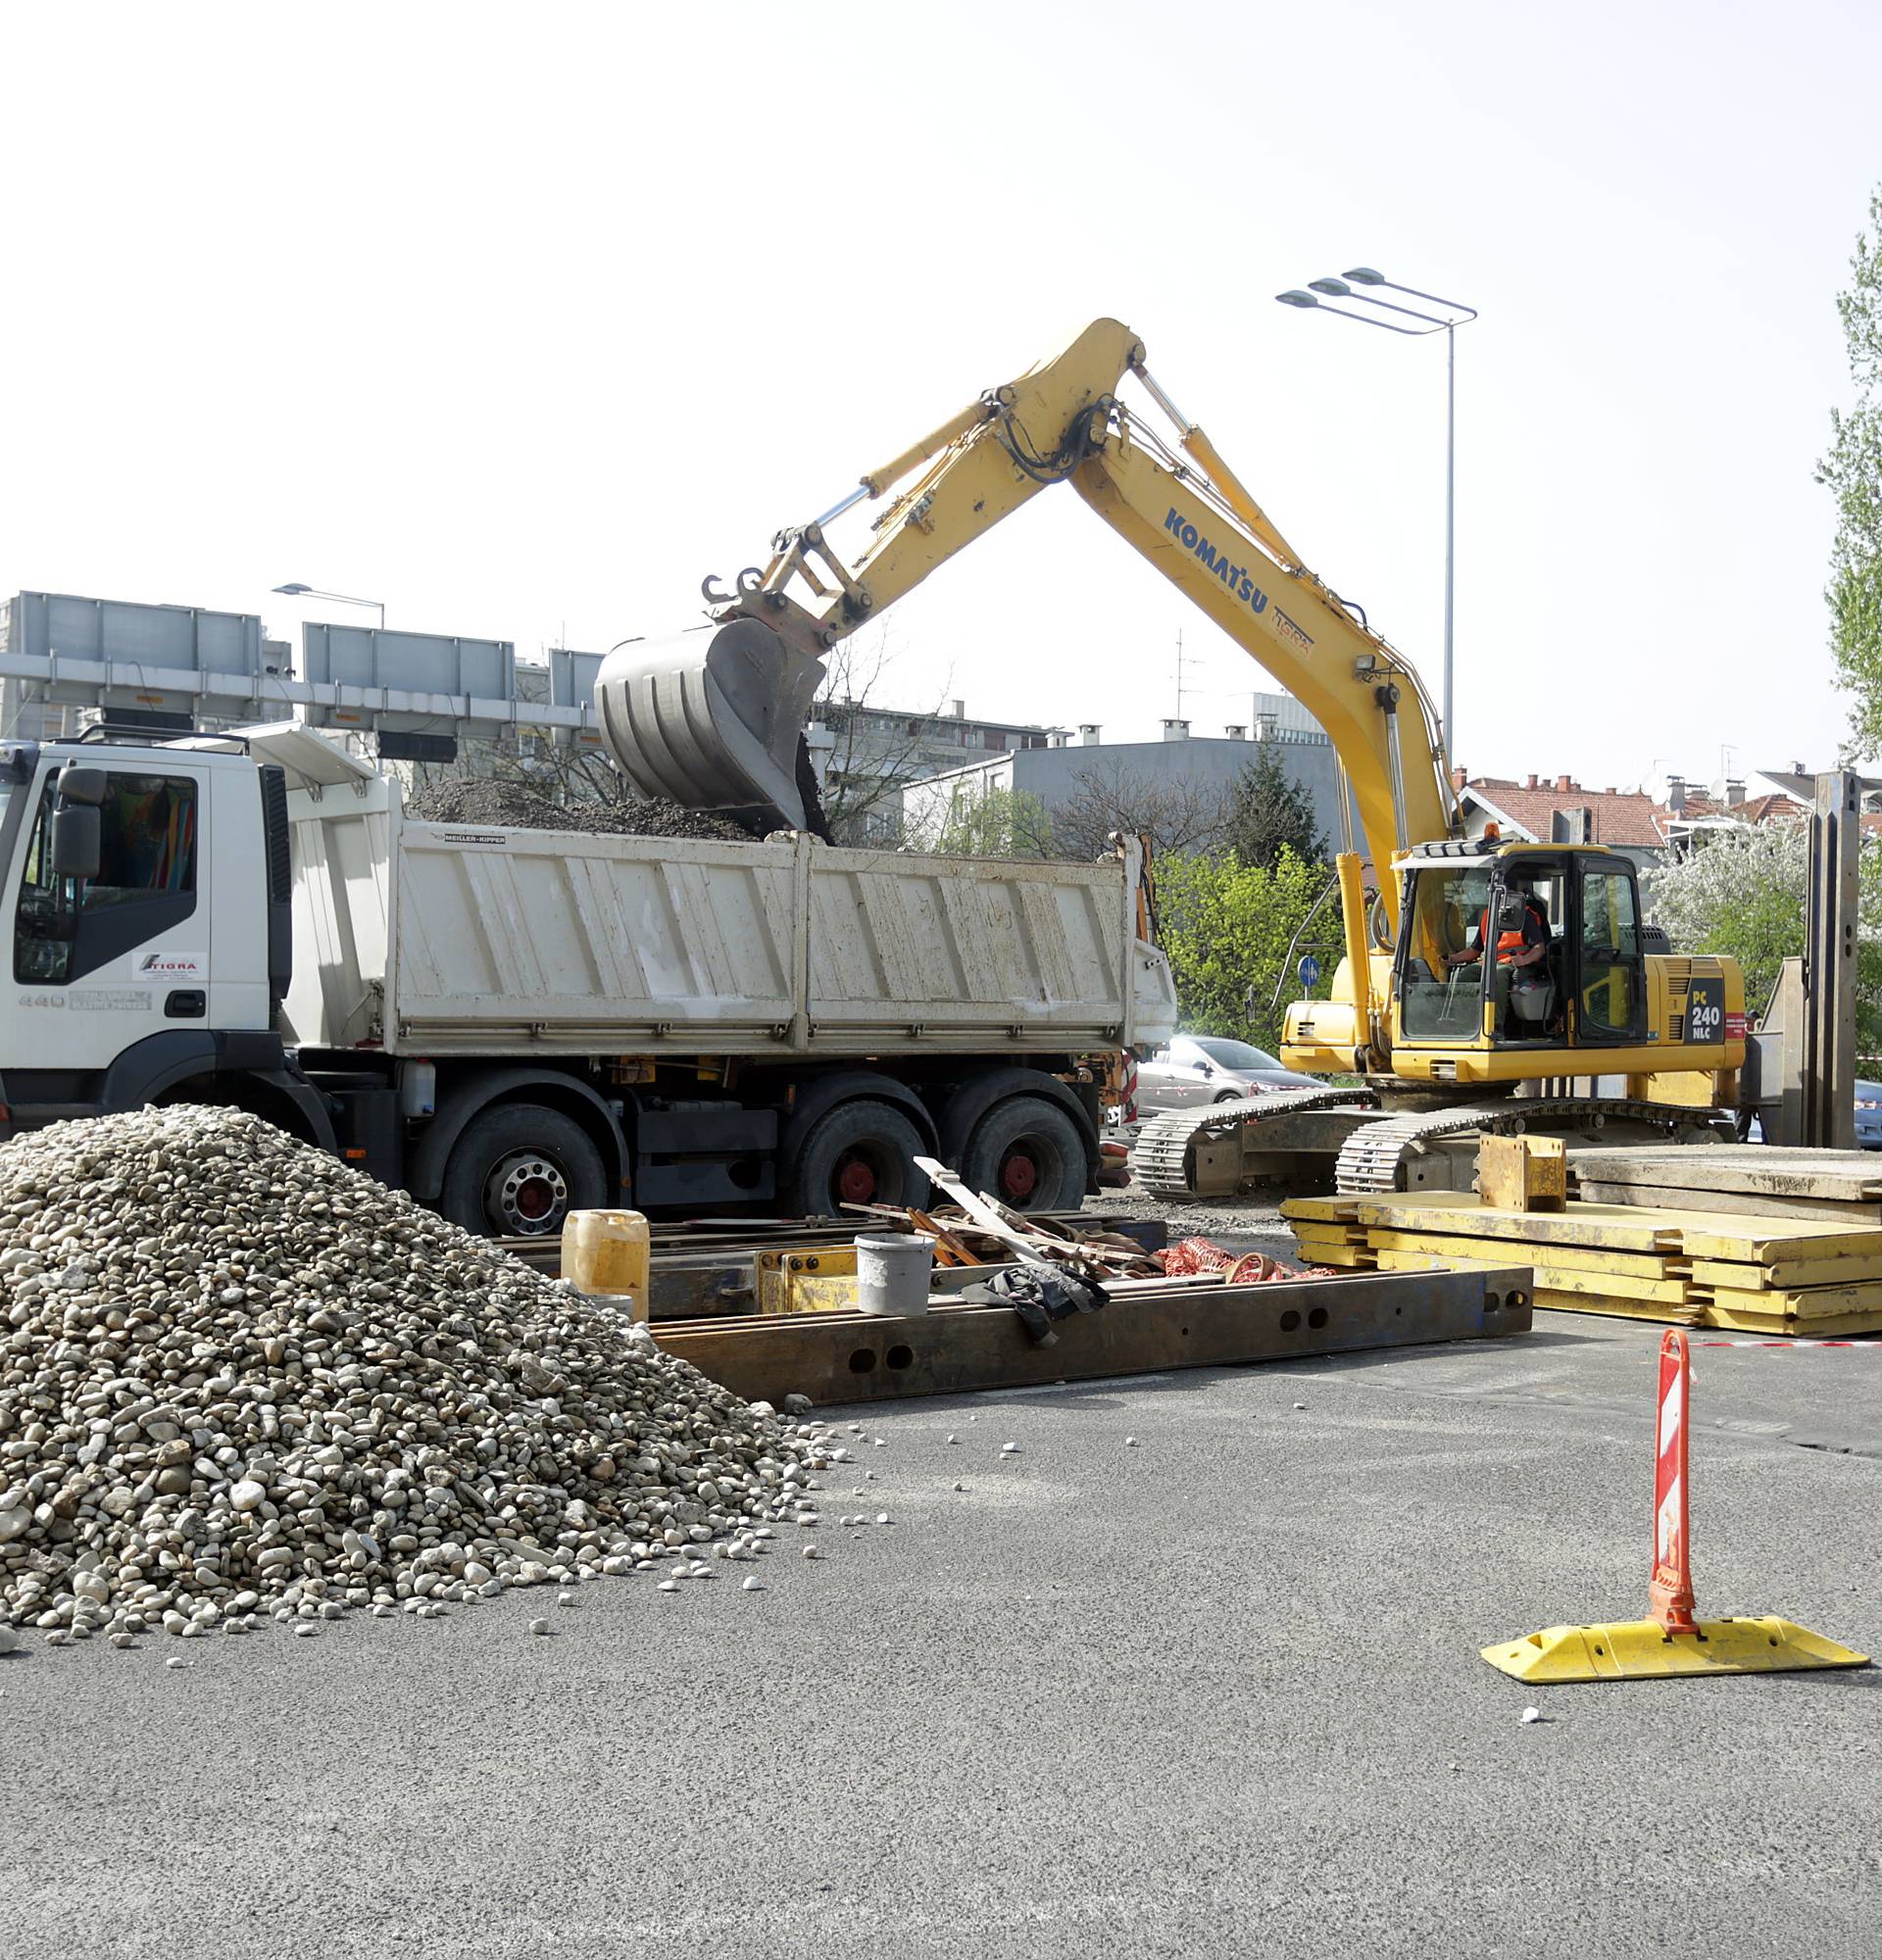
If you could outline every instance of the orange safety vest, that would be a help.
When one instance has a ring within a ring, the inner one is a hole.
[[[1499,964],[1509,961],[1518,953],[1522,951],[1525,944],[1525,933],[1520,928],[1500,933],[1496,948]],[[1479,935],[1480,948],[1488,942],[1490,911],[1487,905],[1480,918]],[[1525,911],[1532,909],[1525,901]]]

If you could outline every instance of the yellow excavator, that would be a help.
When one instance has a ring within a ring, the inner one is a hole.
[[[1163,1116],[1145,1125],[1132,1155],[1138,1178],[1165,1196],[1216,1196],[1333,1157],[1341,1190],[1360,1192],[1467,1184],[1477,1136],[1524,1129],[1610,1141],[1697,1140],[1716,1130],[1745,1054],[1743,976],[1729,959],[1671,956],[1642,918],[1634,863],[1592,843],[1464,838],[1433,708],[1409,662],[1303,561],[1208,440],[1149,373],[1142,341],[1118,320],[1098,319],[1056,355],[986,394],[878,469],[815,520],[777,535],[768,564],[741,572],[731,593],[706,580],[709,626],[666,643],[635,642],[612,656],[597,681],[597,708],[634,787],[696,807],[757,808],[797,828],[819,822],[801,737],[828,651],[1041,491],[1063,481],[1312,712],[1340,759],[1344,847],[1335,861],[1345,948],[1328,1000],[1300,1002],[1288,1010],[1282,1060],[1297,1071],[1358,1078],[1358,1085],[1259,1097]],[[887,498],[866,550],[846,564],[826,529],[857,505]],[[1117,394],[1128,377],[1172,425],[1173,443]],[[1377,886],[1369,901],[1354,812]]]

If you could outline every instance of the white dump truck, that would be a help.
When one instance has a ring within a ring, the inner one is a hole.
[[[167,1100],[238,1103],[337,1152],[470,1228],[504,1236],[555,1232],[568,1209],[628,1201],[648,1211],[833,1212],[842,1202],[921,1202],[926,1189],[911,1158],[933,1152],[1021,1209],[1074,1205],[1093,1183],[1104,1098],[1119,1093],[1127,1049],[1172,1033],[1175,1004],[1135,848],[1096,864],[989,861],[831,847],[801,831],[746,843],[470,827],[407,819],[398,781],[312,728],[284,723],[231,736],[0,744],[0,858],[12,930],[12,984],[0,1014],[0,1135]]]

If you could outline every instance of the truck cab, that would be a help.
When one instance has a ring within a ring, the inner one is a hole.
[[[0,858],[9,983],[0,999],[0,1093],[6,1133],[65,1116],[139,1106],[178,1079],[220,1067],[280,1069],[283,1058],[275,1016],[289,966],[287,832],[279,772],[258,767],[248,756],[89,740],[57,744],[0,743]]]

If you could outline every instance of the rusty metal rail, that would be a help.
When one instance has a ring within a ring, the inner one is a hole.
[[[750,1400],[802,1394],[817,1405],[949,1394],[1517,1335],[1531,1327],[1530,1273],[1514,1266],[1500,1270],[1364,1274],[1247,1287],[1142,1285],[1098,1313],[1076,1314],[1058,1324],[1054,1343],[1035,1346],[1015,1312],[1004,1306],[949,1304],[921,1314],[892,1317],[838,1313],[668,1322],[657,1331],[658,1344]]]

